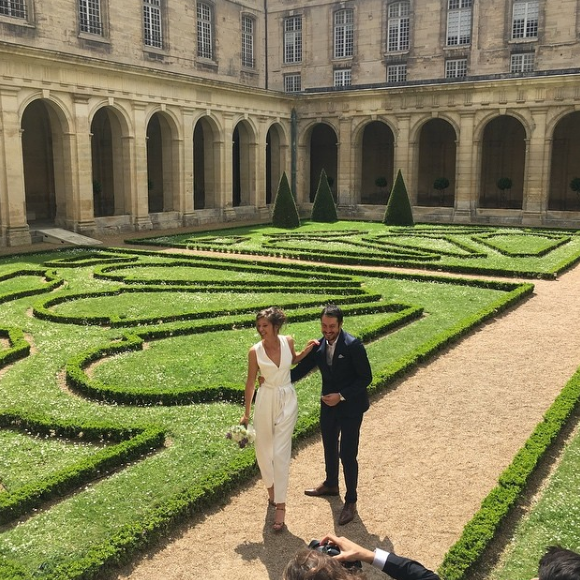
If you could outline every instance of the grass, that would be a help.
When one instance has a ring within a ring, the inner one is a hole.
[[[117,343],[130,331],[137,334],[166,329],[170,331],[146,343],[146,348],[100,357],[88,371],[93,378],[129,392],[138,388],[154,392],[161,387],[177,390],[193,385],[210,389],[226,384],[244,385],[247,349],[259,339],[251,324],[253,310],[275,303],[285,308],[290,320],[285,332],[294,335],[298,346],[318,335],[317,313],[321,304],[331,299],[355,309],[366,307],[368,313],[347,313],[345,328],[359,335],[395,316],[379,309],[382,304],[391,303],[422,307],[424,315],[366,343],[375,378],[374,388],[386,388],[382,380],[392,368],[402,368],[424,351],[429,353],[503,305],[519,286],[486,284],[457,279],[389,274],[341,267],[287,265],[273,262],[239,263],[231,259],[188,258],[137,250],[66,250],[47,254],[13,256],[0,261],[0,315],[3,326],[21,328],[32,346],[32,355],[8,366],[0,377],[0,412],[31,413],[47,421],[66,422],[79,427],[98,421],[113,428],[137,429],[152,424],[166,432],[166,446],[85,485],[0,530],[0,560],[10,560],[38,578],[92,577],[87,563],[100,550],[106,554],[121,537],[131,538],[144,525],[142,543],[172,521],[169,506],[178,501],[201,510],[208,490],[221,481],[236,481],[237,473],[250,473],[254,462],[253,449],[240,450],[223,438],[228,427],[240,421],[241,405],[231,399],[171,406],[157,405],[143,406],[97,402],[67,389],[63,373],[68,362],[83,352]],[[580,251],[576,236],[560,246],[549,241],[563,235],[541,236],[529,247],[542,257],[513,257],[524,252],[521,242],[527,232],[480,243],[475,237],[495,233],[483,228],[454,228],[441,228],[439,240],[431,227],[429,236],[413,236],[412,244],[400,231],[388,243],[405,245],[405,253],[439,253],[439,268],[489,249],[488,267],[500,268],[502,263],[537,274],[540,262],[545,273],[576,258]],[[1,434],[0,497],[100,451],[105,444],[3,428]],[[298,389],[300,411],[297,435],[310,433],[318,412],[319,376],[302,380]],[[368,233],[376,224],[332,225],[337,236],[359,237],[359,252],[372,257],[381,238],[378,231]],[[256,249],[273,228],[249,228],[236,239],[231,232],[215,234],[222,245],[255,244]],[[22,297],[23,290],[42,291],[45,281],[39,270],[66,283],[49,294]],[[327,223],[304,226],[321,244],[328,236]],[[509,258],[489,245],[493,243],[512,254]],[[365,246],[367,234],[375,237],[372,245]],[[9,349],[8,340],[2,339],[0,350]]]
[[[435,270],[535,277],[552,277],[580,259],[580,236],[577,231],[481,226],[433,225],[419,224],[413,227],[387,227],[381,223],[340,221],[332,224],[305,222],[296,230],[286,230],[269,226],[258,226],[235,228],[208,233],[183,234],[150,238],[133,242],[172,247],[185,247],[224,252],[297,257],[304,260],[367,265],[396,265]]]
[[[574,491],[580,489],[580,434],[578,430],[564,451],[559,466],[551,477],[540,498],[518,525],[513,538],[500,565],[489,574],[489,580],[529,580],[537,575],[538,561],[549,545],[559,545],[580,553],[580,495]]]

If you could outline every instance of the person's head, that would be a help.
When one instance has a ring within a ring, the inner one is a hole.
[[[538,580],[576,580],[580,579],[580,554],[558,546],[550,546],[539,561]]]
[[[263,336],[263,331],[270,325],[273,329],[274,334],[278,334],[281,328],[285,323],[287,319],[283,310],[277,307],[271,307],[260,311],[256,316],[256,327],[260,335]]]
[[[341,309],[334,304],[328,304],[323,309],[320,316],[321,324],[321,331],[326,340],[330,342],[334,342],[337,339],[342,327],[343,321],[343,314]]]
[[[307,548],[297,552],[294,556],[288,563],[283,574],[283,580],[351,580],[355,579],[364,580],[364,575],[361,574],[358,569],[347,569],[337,560],[326,554],[312,549]]]

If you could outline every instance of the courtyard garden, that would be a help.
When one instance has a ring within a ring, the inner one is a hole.
[[[350,331],[365,342],[374,373],[373,394],[389,388],[393,381],[485,321],[530,296],[534,285],[505,278],[555,278],[580,259],[580,237],[574,231],[417,225],[413,228],[388,228],[380,224],[340,222],[333,224],[307,224],[290,231],[264,226],[146,239],[147,246],[158,245],[164,252],[140,248],[83,248],[5,257],[0,260],[0,393],[0,578],[93,579],[107,567],[130,559],[180,522],[216,503],[256,473],[253,448],[238,449],[224,435],[240,418],[248,348],[259,339],[254,329],[255,311],[271,305],[283,306],[290,318],[287,330],[299,345],[318,335],[317,318],[321,305],[333,300],[344,308]],[[483,512],[444,562],[449,578],[461,578],[522,492],[534,466],[567,421],[578,399],[578,380],[572,380],[531,439],[532,445],[515,458],[490,500],[490,513]],[[300,382],[297,440],[317,432],[319,382],[316,376]],[[216,254],[181,254],[179,248],[208,250]],[[377,269],[394,265],[420,269],[416,272]],[[280,258],[301,258],[300,264]],[[460,272],[483,276],[461,277]],[[499,280],[482,278],[493,273]]]

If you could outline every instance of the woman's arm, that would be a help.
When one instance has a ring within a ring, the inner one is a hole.
[[[244,415],[239,423],[247,426],[249,422],[251,413],[251,406],[255,389],[255,385],[259,367],[258,368],[257,356],[254,347],[249,349],[248,358],[248,367],[244,398]]]
[[[295,364],[302,360],[312,349],[314,346],[318,346],[320,344],[318,340],[312,339],[308,341],[306,346],[298,355],[295,351],[294,340],[292,337],[288,336],[288,342],[291,350],[292,356],[292,364]]]

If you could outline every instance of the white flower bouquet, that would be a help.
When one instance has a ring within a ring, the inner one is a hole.
[[[229,428],[226,434],[226,438],[233,441],[237,443],[240,448],[244,448],[248,445],[253,443],[255,439],[255,430],[252,425],[248,424],[247,426],[240,424]]]

